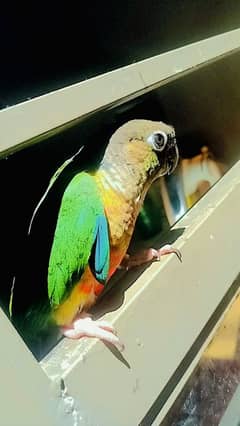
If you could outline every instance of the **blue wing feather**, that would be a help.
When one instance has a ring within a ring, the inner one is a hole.
[[[89,261],[90,269],[91,267],[92,272],[98,281],[104,284],[107,278],[109,269],[109,264],[110,250],[109,241],[108,224],[105,216],[103,215],[98,216],[96,221],[95,238],[95,242],[92,251],[91,257]]]

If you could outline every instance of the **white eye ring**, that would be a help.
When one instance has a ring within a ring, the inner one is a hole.
[[[160,130],[153,133],[147,138],[147,142],[151,145],[154,150],[160,152],[164,150],[168,141],[168,138],[166,133]]]

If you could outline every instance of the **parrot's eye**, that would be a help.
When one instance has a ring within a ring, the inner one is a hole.
[[[149,136],[147,142],[151,145],[154,150],[162,152],[166,146],[168,139],[168,138],[165,132],[161,131],[156,131],[158,132],[155,132]]]

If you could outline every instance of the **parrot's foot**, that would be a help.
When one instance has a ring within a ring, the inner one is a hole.
[[[143,250],[140,252],[134,255],[129,255],[127,254],[123,260],[119,268],[121,269],[125,269],[127,270],[134,267],[139,266],[145,263],[149,263],[155,261],[160,261],[161,257],[161,256],[173,253],[177,256],[180,261],[182,262],[182,256],[179,250],[175,248],[168,244],[157,250],[152,248]]]
[[[117,347],[120,351],[124,351],[124,345],[117,336],[113,326],[106,321],[102,320],[93,320],[90,315],[85,314],[87,313],[81,313],[77,318],[70,326],[65,326],[61,328],[63,335],[69,338],[75,339],[79,339],[82,337],[90,337],[97,338],[104,341],[112,344]]]

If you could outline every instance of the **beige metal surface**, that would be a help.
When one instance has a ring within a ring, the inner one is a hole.
[[[1,409],[0,418],[0,425],[5,426],[56,426],[60,424],[57,420],[58,406],[57,399],[52,396],[49,380],[39,367],[37,362],[28,350],[20,337],[9,322],[5,315],[0,310],[1,336],[0,358],[1,360],[0,370],[1,382],[1,390],[0,405]]]
[[[240,268],[238,252],[240,233],[239,228],[240,206],[240,165],[240,161],[223,178],[175,227],[184,231],[177,243],[183,254],[183,264],[179,263],[175,257],[171,256],[159,263],[155,263],[145,270],[135,282],[122,295],[120,289],[121,281],[113,297],[106,296],[105,307],[109,312],[104,317],[113,322],[127,348],[122,356],[112,353],[103,343],[88,340],[76,342],[63,340],[41,364],[49,377],[62,376],[69,393],[74,399],[85,424],[110,426],[137,425],[145,415],[161,392],[211,316],[239,272]],[[134,281],[134,273],[129,273],[122,283],[127,288],[126,282]]]
[[[98,109],[129,96],[137,96],[137,92],[144,92],[156,84],[158,85],[170,78],[175,78],[188,71],[208,61],[213,60],[240,47],[240,28],[232,31],[209,38],[153,57],[79,83],[14,106],[4,109],[0,111],[0,126],[1,132],[0,151],[4,152],[20,144],[25,143],[40,135]]]

